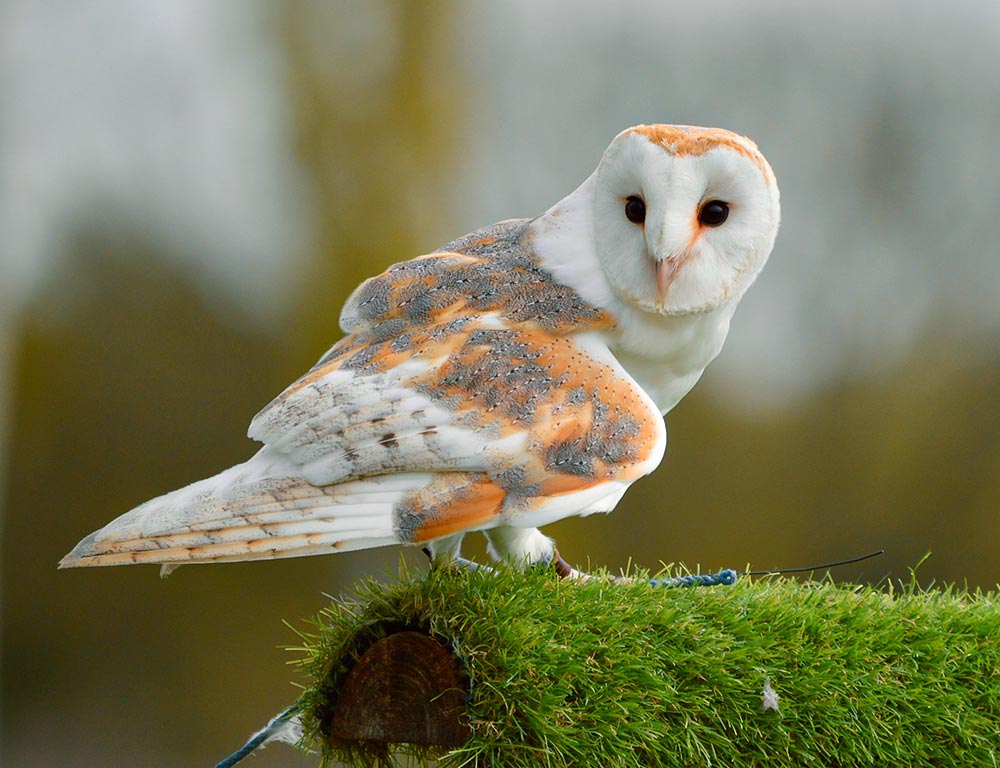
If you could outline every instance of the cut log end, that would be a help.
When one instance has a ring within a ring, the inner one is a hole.
[[[330,741],[355,745],[406,744],[430,747],[455,748],[465,743],[471,733],[466,718],[467,689],[459,662],[453,654],[428,635],[413,631],[402,631],[378,640],[366,650],[344,679],[331,712],[323,726],[324,734]]]

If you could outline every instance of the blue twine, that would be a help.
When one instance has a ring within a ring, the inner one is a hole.
[[[245,745],[217,764],[215,768],[231,768],[236,765],[271,738],[290,720],[297,714],[299,707],[295,704],[272,718],[264,728],[252,735]]]
[[[717,573],[698,574],[649,580],[652,587],[683,587],[729,585],[735,584],[738,578],[737,572],[732,569],[725,569]]]

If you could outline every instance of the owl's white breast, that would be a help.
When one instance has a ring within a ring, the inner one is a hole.
[[[620,317],[619,335],[609,340],[609,346],[624,368],[650,396],[664,415],[671,410],[695,385],[708,365],[720,352],[728,331],[732,310],[718,309],[712,312],[682,318],[630,317],[635,311],[627,307]]]
[[[577,190],[534,221],[531,226],[534,249],[541,263],[559,281],[573,288],[588,302],[610,312],[618,320],[618,327],[604,338],[608,347],[628,373],[646,392],[664,414],[673,408],[696,383],[706,367],[722,348],[735,307],[735,302],[725,302],[710,312],[678,316],[664,316],[644,311],[625,303],[613,291],[596,254],[591,197],[595,178],[592,174]]]

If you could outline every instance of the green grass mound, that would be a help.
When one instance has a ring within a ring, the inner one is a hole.
[[[325,762],[367,763],[386,761],[386,753],[360,745],[327,743],[319,726],[354,660],[372,642],[404,627],[428,632],[452,649],[462,664],[470,686],[467,708],[471,737],[461,748],[432,754],[442,766],[558,767],[745,766],[995,766],[1000,764],[1000,600],[995,593],[970,595],[953,590],[881,589],[771,578],[712,588],[651,588],[648,584],[568,583],[548,572],[484,574],[442,570],[388,584],[364,583],[352,601],[335,601],[305,634],[304,666],[313,681],[303,697],[306,743],[322,749]],[[765,679],[779,697],[777,707],[763,708]]]

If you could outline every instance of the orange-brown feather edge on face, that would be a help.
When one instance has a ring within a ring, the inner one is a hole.
[[[652,142],[662,147],[675,156],[700,156],[713,149],[724,148],[732,150],[752,161],[760,170],[769,186],[776,185],[776,179],[769,164],[753,141],[746,137],[724,129],[689,126],[659,125],[639,125],[627,130],[624,135],[636,133],[644,136]]]

